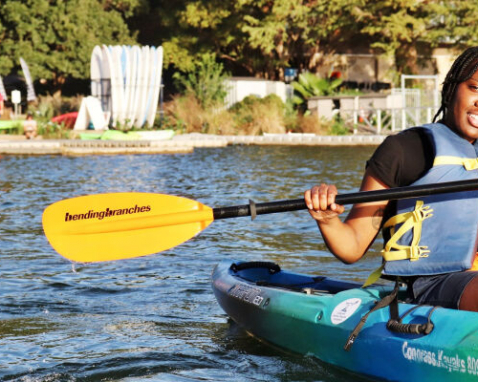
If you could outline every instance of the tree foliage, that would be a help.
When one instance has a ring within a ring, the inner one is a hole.
[[[175,17],[165,18],[175,31],[174,35],[161,41],[166,52],[166,64],[171,64],[184,71],[192,69],[194,61],[204,53],[213,52],[234,72],[274,79],[283,79],[283,70],[287,67],[291,66],[306,70],[315,69],[321,62],[320,57],[335,50],[335,45],[351,36],[354,29],[354,24],[347,11],[352,0],[246,0],[228,1],[214,0],[182,0],[179,7],[177,2],[174,7]]]
[[[302,105],[308,98],[315,96],[328,96],[335,93],[343,82],[340,78],[333,79],[321,78],[310,72],[304,72],[299,75],[298,81],[292,82],[292,86],[296,94],[293,96],[293,102],[298,105]]]
[[[156,33],[158,43],[162,44],[165,51],[165,64],[173,66],[183,72],[195,69],[195,63],[201,60],[204,54],[215,54],[230,70],[246,72],[250,75],[254,75],[256,67],[250,63],[258,59],[257,53],[248,48],[246,35],[241,31],[244,13],[239,2],[216,0],[180,0],[173,5],[170,15],[161,15],[162,22],[168,27],[160,29],[166,32],[161,35]]]
[[[213,54],[233,75],[244,75],[283,80],[285,67],[314,72],[334,53],[355,52],[358,46],[370,53],[387,54],[395,59],[397,73],[415,73],[419,71],[420,58],[429,58],[433,48],[442,45],[460,50],[467,46],[478,45],[478,2],[454,0],[448,1],[426,0],[136,0],[0,0],[0,75],[4,76],[13,71],[20,71],[19,56],[26,60],[35,79],[46,78],[56,88],[60,88],[67,77],[88,78],[91,52],[96,44],[141,44],[163,46],[165,66],[183,72],[193,72],[205,54]]]
[[[212,54],[205,54],[200,62],[196,66],[194,70],[184,74],[176,72],[174,77],[180,88],[183,88],[186,94],[194,95],[203,108],[212,107],[219,104],[223,104],[227,93],[225,80],[230,76],[224,72],[223,64],[216,62],[216,56]]]
[[[382,53],[393,56],[397,72],[417,74],[419,70],[419,56],[426,60],[430,57],[433,48],[443,44],[460,51],[465,47],[473,46],[478,43],[478,24],[474,21],[478,16],[478,3],[461,1],[394,0],[357,0],[352,13],[362,33],[369,36],[371,41],[371,47]]]
[[[334,53],[353,52],[357,45],[368,48],[368,52],[393,56],[398,73],[415,73],[419,72],[420,56],[426,61],[430,57],[432,49],[442,44],[458,49],[478,43],[478,23],[474,22],[478,16],[478,3],[461,1],[409,0],[237,0],[231,1],[209,0],[182,0],[174,4],[173,14],[168,19],[177,21],[174,37],[163,39],[165,50],[170,53],[167,62],[185,70],[191,69],[196,58],[206,52],[214,52],[233,72],[274,79],[283,79],[283,68],[290,67],[313,71],[322,64],[326,58]]]
[[[242,0],[256,5],[257,13],[243,15],[245,24],[242,30],[247,34],[249,46],[256,48],[264,58],[265,66],[263,70],[272,77],[283,79],[283,69],[290,66],[305,70],[313,70],[322,63],[324,57],[335,52],[337,47],[353,34],[357,32],[349,13],[351,1],[347,0],[329,0],[325,1],[305,0],[286,0],[266,1]]]
[[[139,0],[119,1],[83,0],[4,0],[0,9],[0,73],[4,75],[15,69],[19,71],[19,57],[23,57],[29,65],[33,79],[43,78],[50,81],[54,89],[59,89],[67,77],[80,78],[85,78],[89,76],[90,59],[93,47],[98,44],[126,44],[135,42],[124,20],[139,4]]]

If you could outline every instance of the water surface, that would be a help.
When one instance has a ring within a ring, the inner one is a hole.
[[[321,182],[335,182],[341,192],[357,191],[365,164],[374,147],[335,148],[234,146],[214,149],[196,149],[192,155],[129,155],[74,157],[50,156],[2,156],[0,162],[0,380],[43,381],[356,381],[356,378],[324,365],[315,359],[287,353],[262,343],[251,337],[229,320],[216,303],[210,285],[210,274],[215,264],[223,259],[276,261],[284,268],[306,273],[317,273],[352,280],[364,280],[380,262],[377,253],[381,244],[376,244],[369,255],[358,264],[347,266],[334,259],[327,251],[314,223],[306,211],[260,216],[252,222],[248,217],[217,221],[195,238],[163,253],[134,259],[92,264],[73,264],[60,256],[50,247],[42,232],[41,217],[43,209],[55,201],[79,195],[127,191],[162,193],[192,198],[212,207],[246,204],[249,199],[259,202],[301,197],[306,188]]]

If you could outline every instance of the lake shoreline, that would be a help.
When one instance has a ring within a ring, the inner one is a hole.
[[[72,140],[65,139],[61,140],[37,139],[27,140],[22,136],[0,136],[0,154],[25,155],[61,155],[74,156],[89,155],[140,154],[185,154],[193,152],[195,148],[204,148],[225,147],[231,145],[293,146],[378,146],[385,139],[387,135],[357,135],[327,136],[311,134],[270,134],[259,136],[224,136],[193,133],[176,135],[170,140]]]

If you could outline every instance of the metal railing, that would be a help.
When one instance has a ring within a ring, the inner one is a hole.
[[[342,121],[349,126],[353,126],[353,133],[356,134],[360,131],[364,131],[377,134],[391,133],[405,129],[409,127],[418,126],[432,122],[432,119],[437,111],[437,108],[433,106],[426,106],[422,107],[389,108],[377,109],[373,108],[351,109],[341,109],[338,113]]]

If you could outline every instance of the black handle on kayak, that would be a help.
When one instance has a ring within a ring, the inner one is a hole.
[[[475,190],[478,189],[478,179],[438,183],[378,190],[337,195],[336,201],[339,205],[372,202],[387,200],[395,200],[426,196],[437,194]],[[294,211],[307,209],[304,199],[295,199],[271,202],[259,203],[250,202],[249,204],[218,208],[213,209],[214,220],[221,219],[249,216],[255,217],[257,215]]]

